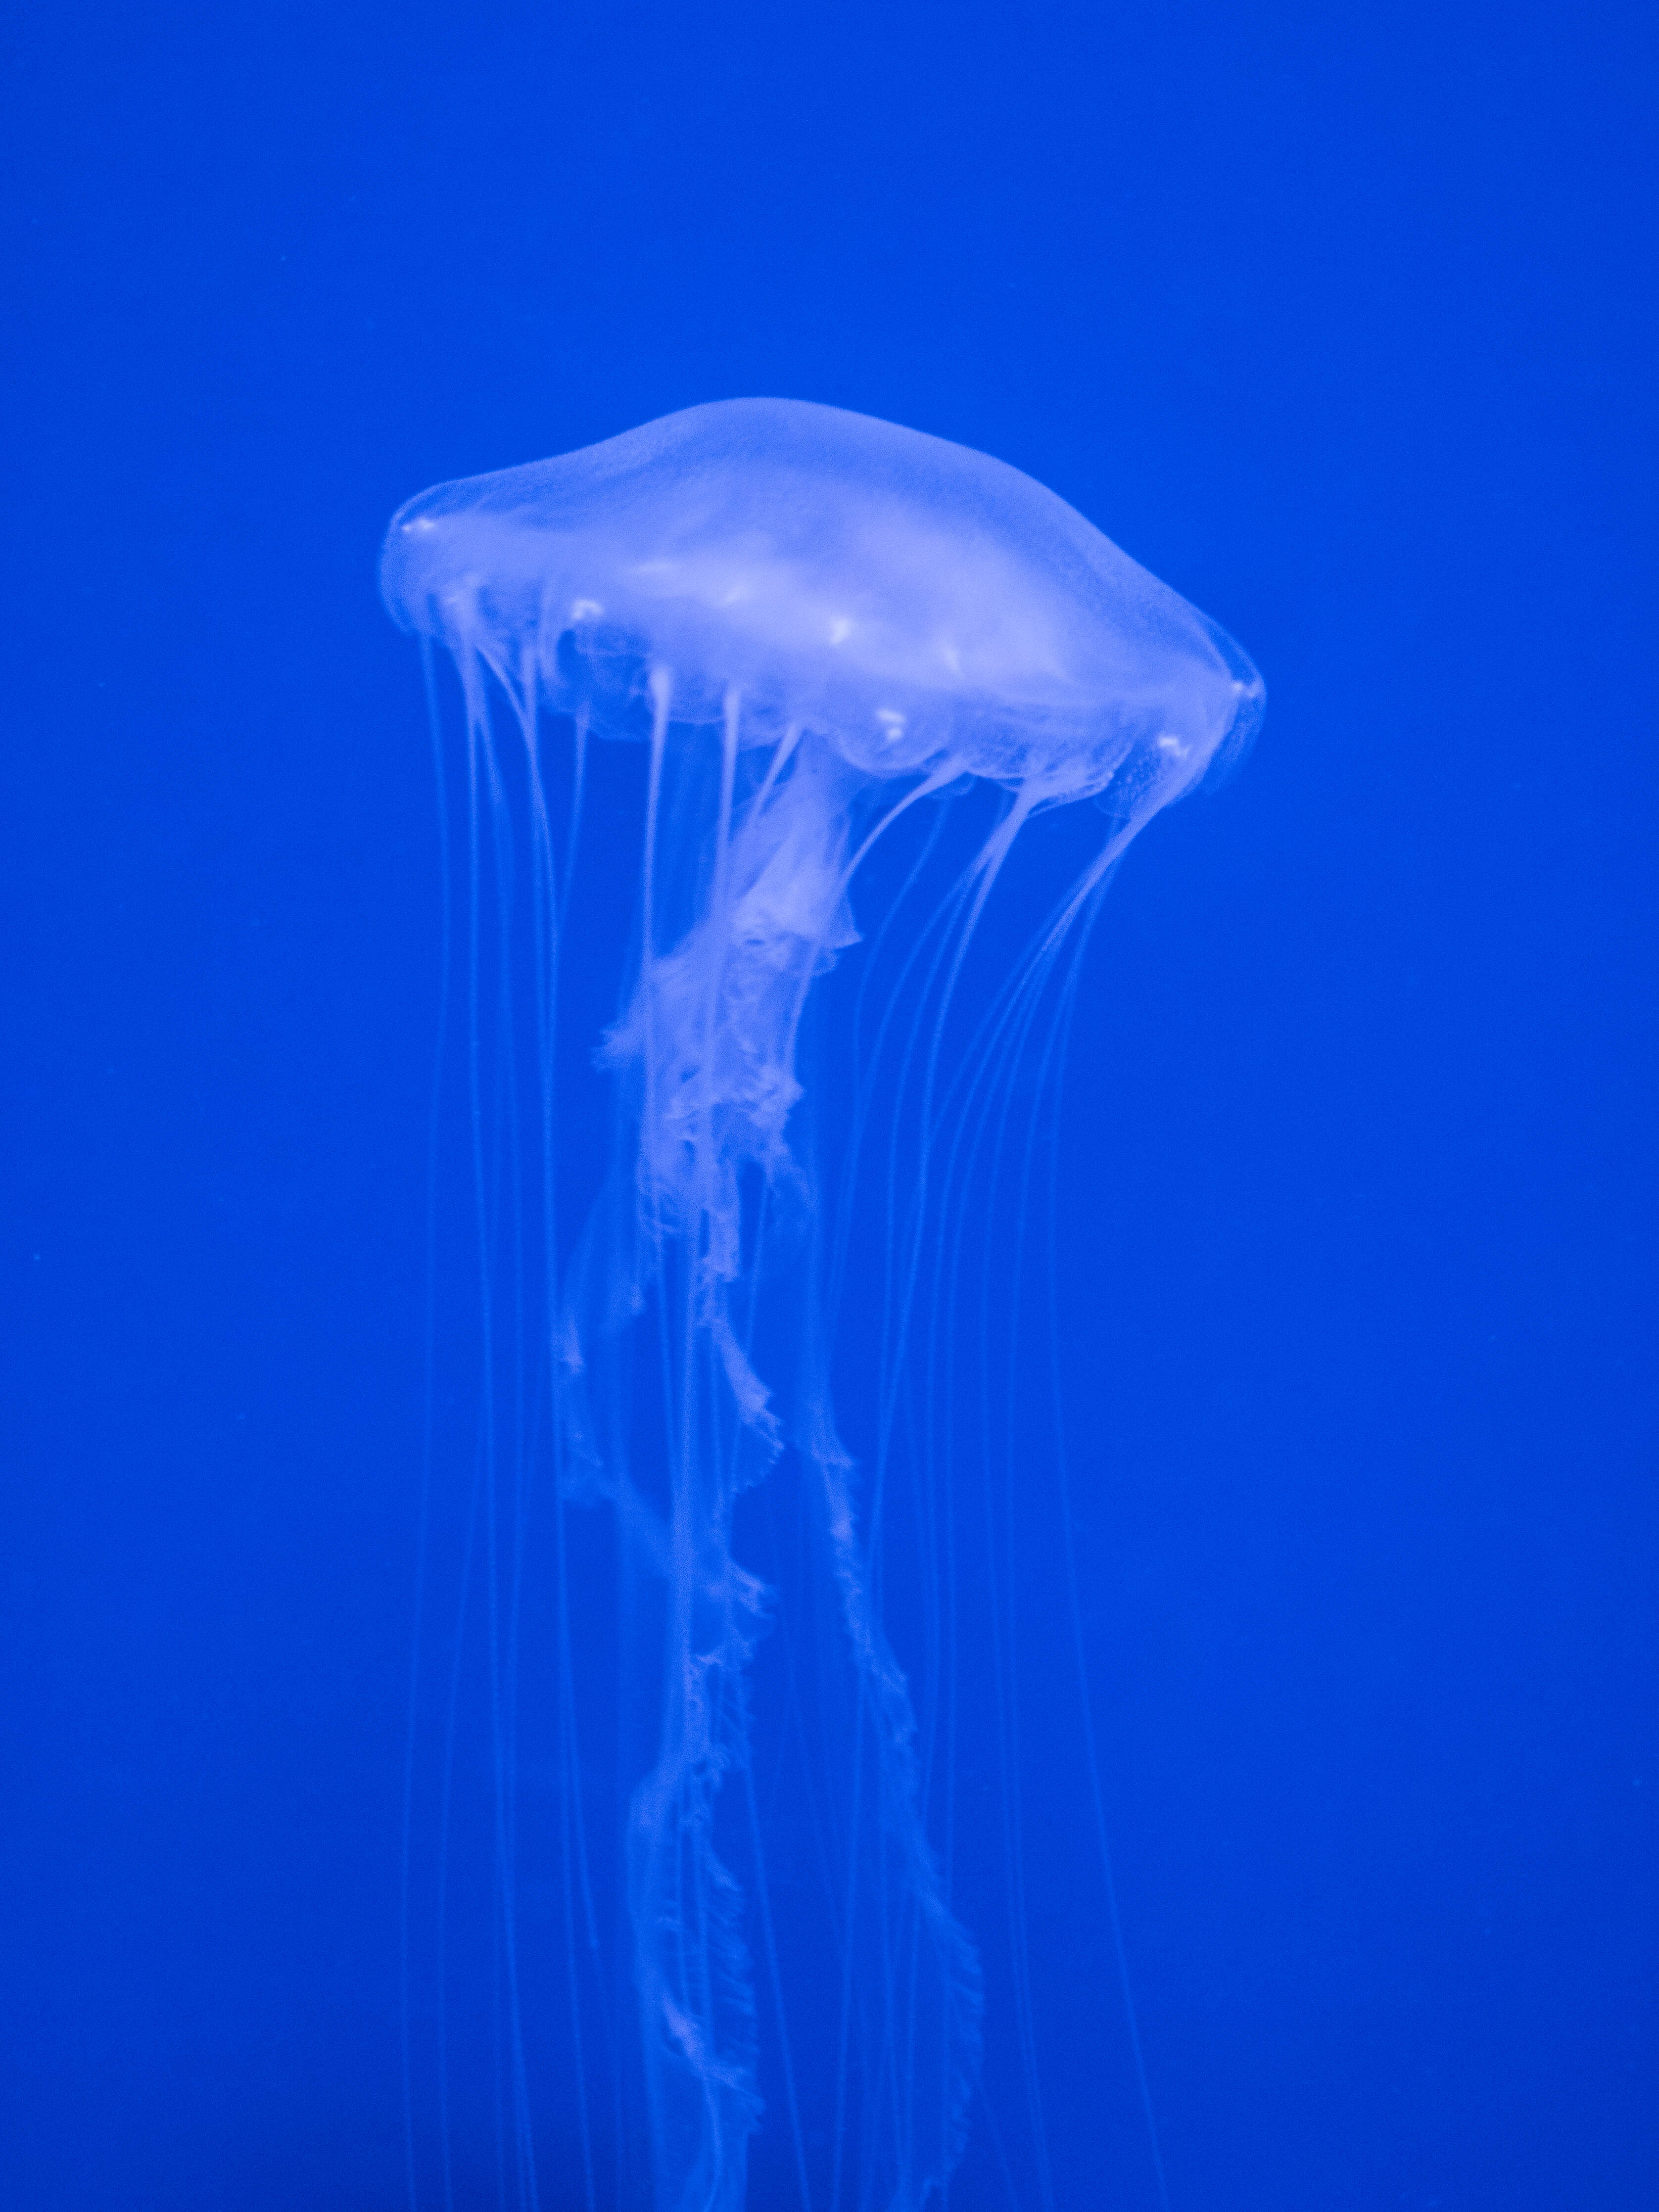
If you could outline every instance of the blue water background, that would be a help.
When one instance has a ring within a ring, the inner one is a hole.
[[[374,599],[377,538],[396,502],[428,483],[576,446],[704,398],[775,392],[855,407],[990,450],[1049,483],[1245,642],[1269,684],[1266,733],[1232,784],[1154,824],[1114,886],[1092,954],[1062,1143],[1066,1361],[1079,1463],[1099,1472],[1079,1523],[1125,1930],[1176,2212],[1643,2212],[1659,2200],[1656,1528],[1653,17],[1620,7],[407,6],[84,8],[69,0],[13,21],[5,147],[3,1109],[0,2204],[54,2212],[396,2207],[403,2202],[397,1969],[398,1818],[421,1431],[425,1126],[439,970],[436,843],[416,665]],[[1146,2202],[1144,2171],[1060,2146],[1061,2212]],[[1073,1992],[1080,2024],[1116,1998],[1093,1979]]]

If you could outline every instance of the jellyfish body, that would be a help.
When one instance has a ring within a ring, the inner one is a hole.
[[[579,818],[581,767],[591,740],[637,739],[648,762],[637,845],[605,863],[636,878],[635,967],[623,1006],[593,1049],[617,1086],[623,1170],[556,1266],[544,1316],[562,1495],[605,1500],[662,1591],[655,1762],[634,1784],[626,1842],[633,1958],[658,2212],[735,2212],[757,2119],[756,2012],[742,1894],[716,1844],[720,1796],[747,1757],[747,1675],[770,1601],[733,1546],[736,1500],[782,1455],[813,1496],[857,1709],[854,1838],[838,1881],[837,1928],[866,1929],[883,1986],[847,2001],[866,2023],[860,2179],[837,2197],[916,2212],[943,2188],[962,2146],[980,2033],[975,1950],[953,1916],[918,1796],[913,1701],[884,1631],[850,1465],[830,1411],[813,1165],[794,1138],[802,1102],[796,1044],[814,981],[855,942],[854,876],[898,817],[969,778],[1000,794],[994,820],[963,877],[936,990],[948,1000],[965,945],[1016,836],[1036,812],[1092,798],[1107,818],[1097,851],[1058,898],[1025,969],[1039,980],[1140,826],[1247,741],[1261,714],[1261,684],[1233,641],[1049,491],[996,459],[895,426],[811,404],[754,400],[699,406],[578,453],[429,490],[394,517],[383,550],[382,591],[396,619],[453,656],[465,705],[471,791],[501,800],[506,751],[515,752],[538,944],[532,994],[550,1086],[558,970],[582,951],[568,933],[548,795],[550,748],[562,746]],[[644,1475],[618,1438],[616,1389],[595,1390],[610,1346],[644,1329],[664,1381],[657,1468]]]

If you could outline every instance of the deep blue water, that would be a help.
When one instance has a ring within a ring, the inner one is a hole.
[[[405,1711],[423,1414],[428,1101],[438,1030],[438,845],[418,668],[375,599],[374,562],[396,503],[425,484],[596,440],[701,399],[754,392],[825,399],[981,447],[1029,471],[1245,643],[1268,685],[1268,719],[1242,772],[1158,821],[1114,884],[1084,981],[1061,1122],[1061,1360],[1078,1488],[1075,1520],[1124,1936],[1174,2212],[1637,2212],[1658,2200],[1651,20],[1614,8],[156,9],[72,5],[13,27],[6,140],[3,1690],[0,2203],[101,2208],[393,2208],[405,2203],[397,1919]],[[1152,2203],[1097,1893],[1052,1881],[1036,1895],[1060,2212]],[[1029,1819],[1074,1808],[1066,1728],[1027,1776]],[[495,2147],[482,2123],[457,2160],[458,2204],[495,2204]],[[953,2208],[1007,2203],[975,2152]]]

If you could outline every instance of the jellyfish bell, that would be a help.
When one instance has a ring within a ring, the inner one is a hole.
[[[890,779],[937,763],[1056,799],[1097,797],[1137,762],[1150,807],[1178,795],[1255,725],[1263,694],[1254,669],[1224,633],[1137,564],[1054,494],[1002,461],[923,434],[817,404],[752,399],[696,406],[576,453],[428,490],[403,507],[390,526],[381,572],[387,606],[404,625],[515,669],[531,637],[547,706],[558,712],[590,703],[603,721],[639,727],[649,668],[672,671],[676,714],[688,722],[717,720],[735,689],[752,743],[768,743],[791,723],[811,725],[862,775]]]
[[[859,2162],[859,2203],[921,2212],[961,2154],[979,2045],[979,1966],[952,1911],[919,1785],[912,1697],[885,1633],[850,1462],[836,1440],[811,1227],[819,1197],[794,1130],[802,1100],[796,1042],[812,984],[856,941],[857,874],[873,845],[913,808],[970,780],[1000,797],[995,821],[960,878],[933,963],[918,1112],[935,1112],[939,1036],[967,945],[1013,842],[1034,813],[1091,799],[1109,817],[1097,851],[1060,895],[991,1038],[1003,1061],[1018,1053],[1051,964],[1139,829],[1249,741],[1262,710],[1262,684],[1233,641],[1042,485],[993,458],[889,423],[808,403],[754,399],[696,406],[579,452],[429,489],[398,512],[384,544],[381,589],[394,618],[454,658],[465,708],[476,870],[480,806],[527,860],[538,1079],[550,1094],[559,963],[580,951],[567,918],[588,735],[642,740],[649,763],[636,845],[601,859],[635,884],[637,961],[613,1020],[588,1046],[616,1085],[626,1176],[567,1242],[545,1218],[518,1236],[542,1239],[556,1478],[565,1499],[604,1498],[660,1588],[653,1664],[659,1683],[653,1763],[629,1778],[628,1887],[655,2212],[738,2212],[758,2112],[755,1983],[744,1902],[715,1844],[718,1801],[748,1759],[747,1675],[769,1600],[733,1544],[736,1496],[792,1447],[815,1505],[856,1714],[832,1937],[848,1952],[862,1929],[876,2001],[845,1975],[832,2103],[836,2192],[845,2154]],[[588,1385],[607,1344],[654,1312],[663,1401],[645,1469],[600,1417]],[[798,1357],[787,1387],[760,1350],[775,1335],[759,1275],[788,1246]],[[557,853],[548,793],[558,746],[568,758],[569,848]],[[796,2084],[784,2065],[799,2195],[813,2202]],[[911,1244],[889,1349],[902,1361],[918,1273]],[[523,823],[507,821],[506,752],[515,751]],[[780,1980],[755,1826],[769,1974]],[[588,2202],[603,2199],[582,2120]]]

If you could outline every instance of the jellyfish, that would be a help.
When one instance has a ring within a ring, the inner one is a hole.
[[[434,487],[400,508],[384,541],[382,594],[460,700],[466,1079],[485,1339],[479,1465],[511,1464],[510,1551],[539,1485],[557,1528],[598,1512],[611,1528],[619,1564],[597,1609],[565,1532],[553,1539],[553,1676],[568,2104],[553,2185],[536,2148],[534,2060],[517,1959],[524,1801],[507,1737],[521,1692],[504,1614],[490,1613],[499,1955],[514,2182],[520,2203],[650,2203],[656,2212],[738,2212],[762,2118],[761,2017],[776,2015],[781,2175],[805,2211],[918,2212],[942,2199],[969,2131],[981,2037],[981,1965],[952,1897],[931,1740],[885,1618],[879,1530],[905,1372],[925,1357],[960,1251],[937,1205],[967,1146],[1001,1144],[1012,1070],[1042,1045],[1035,1012],[1123,853],[1152,817],[1249,743],[1264,692],[1239,647],[1048,489],[1000,460],[921,433],[814,403],[755,399],[699,405],[564,456]],[[882,854],[910,836],[908,881],[925,876],[947,817],[975,824],[925,920],[890,944],[886,1004],[860,1007],[867,1066],[802,1057],[822,980],[855,963],[885,920],[861,906]],[[1015,847],[1042,818],[1088,802],[1098,830],[998,991],[968,1020],[959,1001],[977,932]],[[788,1644],[792,1686],[770,1705],[811,1747],[800,1763],[817,1793],[785,1869],[769,1858],[751,1740],[757,1680],[768,1640]],[[846,1448],[831,1401],[836,1311],[873,1307],[875,1468]],[[879,1285],[844,1233],[886,1066],[888,1121],[908,1123],[902,1170],[876,1176]],[[629,1677],[594,1733],[635,1746],[606,1840],[576,1681],[607,1667]],[[789,1597],[744,1555],[745,1499],[784,1492],[803,1528]],[[599,1969],[605,1869],[612,1854],[631,2023]],[[813,1089],[848,1091],[832,1189],[812,1135]],[[599,927],[580,921],[584,890],[626,948],[607,1004],[595,997]],[[825,1950],[805,2016],[785,1990],[810,1922]],[[603,1117],[569,1105],[584,1080],[606,1091]],[[613,2114],[612,2170],[599,2171],[604,2112]],[[628,2143],[650,2146],[630,2185]]]

